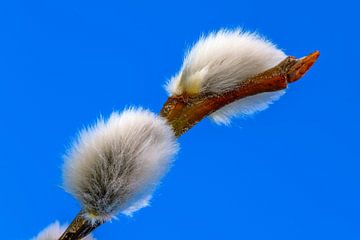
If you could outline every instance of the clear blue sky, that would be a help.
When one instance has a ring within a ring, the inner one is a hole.
[[[182,148],[174,166],[156,193],[151,206],[136,213],[133,218],[122,217],[99,228],[94,235],[100,240],[173,239],[242,239],[247,240],[360,239],[360,167],[359,140],[360,105],[358,65],[359,46],[357,6],[349,1],[227,1],[166,1],[162,2],[118,1],[13,1],[0,2],[0,143],[1,149],[0,172],[1,239],[16,240],[28,239],[55,220],[70,221],[80,208],[77,202],[61,189],[61,175],[62,155],[78,130],[96,119],[101,114],[106,116],[111,112],[131,105],[142,106],[158,112],[167,97],[162,87],[165,81],[179,69],[185,51],[201,34],[224,27],[242,26],[246,29],[259,31],[273,41],[288,54],[300,57],[318,49],[321,53],[320,59],[302,80],[292,85],[287,94],[269,109],[249,119],[235,121],[232,127],[219,127],[206,119],[180,139]]]

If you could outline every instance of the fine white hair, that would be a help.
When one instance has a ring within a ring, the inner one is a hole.
[[[31,240],[58,240],[64,232],[68,226],[67,224],[59,225],[61,224],[57,221],[54,222],[41,231],[37,236],[32,238]],[[82,239],[83,240],[96,240],[90,235],[89,235]]]
[[[79,136],[65,157],[63,172],[65,189],[80,201],[88,219],[104,221],[114,217],[119,212],[128,215],[139,209],[148,205],[153,192],[161,178],[168,170],[178,149],[178,144],[171,128],[164,119],[146,110],[140,109],[128,109],[121,113],[113,112],[108,120],[101,119],[93,126],[80,132]]]
[[[231,30],[222,30],[211,33],[207,36],[202,36],[186,55],[180,71],[173,77],[169,81],[165,87],[170,95],[176,95],[187,94],[192,95],[204,93],[220,94],[231,90],[240,85],[245,80],[250,77],[265,71],[275,66],[285,59],[286,55],[273,44],[269,41],[255,33],[245,32],[239,29]],[[276,91],[278,92],[263,93],[241,99],[217,111],[210,116],[215,122],[226,124],[230,122],[230,118],[237,115],[248,115],[258,111],[264,110],[267,106],[282,95],[285,91]]]

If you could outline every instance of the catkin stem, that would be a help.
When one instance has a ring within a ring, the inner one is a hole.
[[[297,59],[293,57],[288,57],[276,66],[264,72],[249,78],[232,90],[221,94],[210,93],[194,95],[184,95],[170,96],[164,105],[160,113],[162,117],[166,118],[173,128],[175,133],[178,137],[187,131],[206,116],[235,101],[240,99],[261,93],[281,90],[286,88],[288,84],[293,82],[299,79],[308,71],[318,58],[320,52],[316,51],[303,58]]]
[[[97,222],[93,223],[88,220],[84,217],[84,212],[82,209],[76,216],[66,230],[59,239],[60,240],[79,240],[85,237],[89,234],[95,229],[103,223],[101,222]]]

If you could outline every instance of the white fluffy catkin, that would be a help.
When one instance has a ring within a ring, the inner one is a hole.
[[[120,113],[113,113],[107,121],[101,119],[93,126],[81,132],[78,138],[66,156],[63,171],[65,189],[79,200],[86,212],[86,216],[91,220],[107,220],[113,217],[119,212],[128,215],[141,208],[147,206],[154,190],[162,176],[166,173],[178,148],[174,134],[171,128],[164,119],[146,110],[138,109],[130,109]]]
[[[32,238],[31,240],[58,240],[64,232],[66,229],[68,225],[64,224],[65,225],[59,225],[61,224],[57,221],[54,222],[41,231],[37,236]],[[82,239],[83,240],[96,240],[90,235],[88,235],[88,236]]]
[[[238,29],[233,31],[227,30],[222,30],[210,34],[206,37],[202,36],[186,55],[181,69],[179,73],[170,79],[166,86],[166,88],[170,95],[180,95],[184,93],[192,95],[202,93],[222,93],[233,89],[245,80],[250,77],[265,71],[275,66],[287,57],[285,54],[269,41],[255,33],[245,32]],[[267,106],[282,95],[285,91],[276,91],[278,92],[263,93],[241,99],[217,111],[210,116],[215,122],[226,124],[230,122],[230,118],[237,115],[249,115],[267,108]]]

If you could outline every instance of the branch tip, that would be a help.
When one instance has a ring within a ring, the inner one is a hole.
[[[320,52],[318,51],[314,51],[314,52],[308,55],[297,60],[296,59],[296,63],[288,70],[287,78],[287,82],[290,83],[294,82],[301,78],[311,67],[317,60],[320,55]]]

